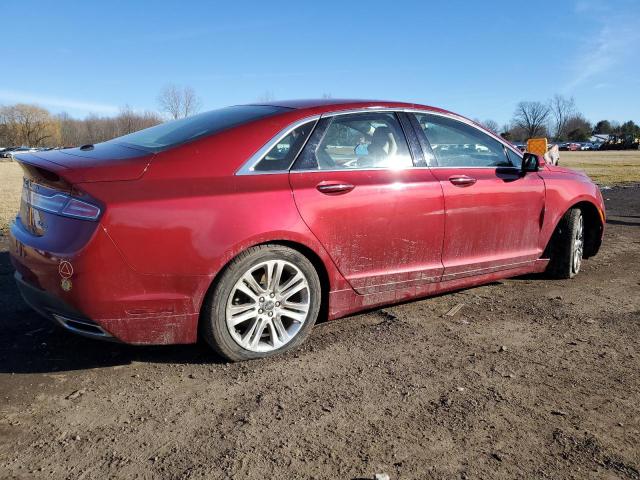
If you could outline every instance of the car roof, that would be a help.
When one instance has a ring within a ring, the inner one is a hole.
[[[312,110],[318,113],[340,110],[361,109],[380,107],[387,108],[402,108],[427,110],[445,113],[453,113],[448,111],[435,107],[414,103],[383,100],[343,99],[296,99],[294,100],[287,100],[264,102],[255,103],[251,105],[263,105],[288,108],[298,110]]]

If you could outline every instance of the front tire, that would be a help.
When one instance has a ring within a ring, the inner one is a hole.
[[[317,318],[321,300],[321,286],[318,275],[312,264],[305,256],[293,249],[279,245],[260,245],[249,249],[238,256],[226,267],[206,302],[203,318],[202,333],[207,343],[221,355],[233,362],[273,356],[296,348],[307,338]]]
[[[547,268],[547,273],[551,278],[562,279],[569,279],[575,277],[579,272],[581,266],[584,253],[584,216],[579,208],[572,208],[564,215],[555,231],[550,244],[550,262]]]

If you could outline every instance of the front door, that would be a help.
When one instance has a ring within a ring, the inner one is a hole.
[[[425,136],[437,162],[432,171],[442,186],[445,200],[445,230],[442,260],[445,268],[443,280],[486,273],[509,268],[536,260],[543,254],[538,243],[543,217],[545,192],[544,183],[537,173],[520,174],[521,157],[496,139],[474,126],[446,116],[416,113],[415,118]]]

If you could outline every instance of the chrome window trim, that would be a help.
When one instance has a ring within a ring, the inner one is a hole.
[[[457,114],[414,109],[407,109],[403,111],[411,113],[417,113],[428,114],[452,119],[465,124],[485,134],[501,143],[504,147],[508,148],[515,153],[522,159],[522,152],[508,144],[504,139],[492,132],[481,128],[473,122],[463,117],[458,116]],[[461,168],[469,168],[467,167],[458,167]],[[499,168],[497,167],[489,167],[492,168]]]
[[[343,115],[356,113],[381,112],[387,112],[391,111],[396,112],[414,113],[429,114],[452,119],[465,124],[491,137],[498,141],[503,145],[511,150],[521,158],[523,157],[522,153],[518,149],[511,146],[503,139],[492,132],[481,128],[473,122],[454,113],[439,112],[428,110],[424,110],[416,108],[396,107],[391,107],[374,106],[357,109],[353,109],[322,113],[321,118],[339,115]]]
[[[254,169],[257,165],[275,145],[294,130],[299,127],[308,123],[316,122],[320,119],[320,115],[313,115],[299,120],[290,124],[281,130],[256,152],[236,171],[235,175],[253,175],[276,174],[289,173],[295,159],[295,157],[286,169],[267,171],[255,171]]]
[[[411,167],[399,168],[377,167],[355,168],[351,169],[347,168],[339,169],[316,169],[294,170],[289,171],[291,174],[298,173],[329,172],[345,172],[368,171],[378,171],[382,170],[391,172],[422,169],[426,170],[443,169],[490,169],[494,170],[499,169],[510,169],[515,171],[513,172],[519,172],[520,168],[513,166],[465,166],[461,167],[451,166],[413,166]]]
[[[398,112],[428,114],[452,119],[465,124],[491,137],[513,152],[521,159],[523,158],[522,152],[508,144],[505,140],[492,132],[483,129],[471,121],[454,113],[439,112],[415,108],[397,107],[371,106],[354,109],[338,110],[309,116],[290,124],[279,132],[269,141],[255,153],[236,171],[235,175],[257,175],[291,173],[328,172],[371,171],[385,170],[394,171],[413,169],[486,169],[509,168],[520,170],[517,166],[508,167],[504,166],[428,166],[424,167],[416,166],[410,166],[399,169],[392,169],[385,167],[371,167],[355,169],[316,169],[290,170],[297,157],[293,160],[287,169],[268,171],[254,171],[255,167],[273,147],[293,130],[307,123],[316,122],[320,119],[335,116],[362,113],[387,112]],[[301,150],[305,147],[308,136]]]
[[[295,170],[291,170],[290,173],[302,173],[325,172],[350,172],[373,171],[382,171],[397,172],[409,170],[413,170],[421,168],[427,168],[429,167],[424,167],[408,166],[401,168],[377,167],[353,168],[331,169],[313,169]]]

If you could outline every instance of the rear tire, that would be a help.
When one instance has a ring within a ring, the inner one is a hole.
[[[303,255],[295,250],[280,245],[268,244],[253,247],[240,254],[226,267],[206,301],[202,319],[202,334],[206,342],[217,352],[228,360],[237,361],[269,357],[297,348],[309,335],[317,318],[321,301],[321,284],[317,273],[311,262]]]
[[[579,273],[584,253],[584,216],[579,208],[573,208],[567,211],[559,223],[552,237],[549,247],[550,261],[546,272],[551,278],[560,279],[569,279],[574,277]]]

